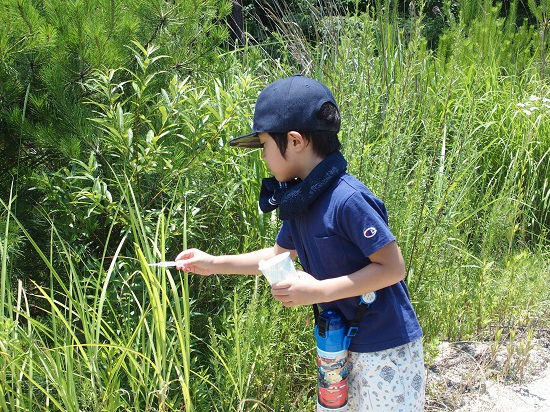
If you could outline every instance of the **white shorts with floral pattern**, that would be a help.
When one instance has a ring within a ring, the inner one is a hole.
[[[365,353],[349,352],[348,361],[349,372],[348,381],[348,403],[342,410],[348,412],[364,412],[368,411],[385,412],[423,412],[425,400],[425,375],[422,340],[420,339],[398,347],[376,352]],[[333,409],[326,409],[317,404],[317,412],[335,411]]]

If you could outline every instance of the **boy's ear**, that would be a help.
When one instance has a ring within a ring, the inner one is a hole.
[[[288,147],[292,147],[294,151],[299,152],[303,150],[308,144],[309,143],[299,132],[293,131],[291,131],[287,133],[288,143]]]

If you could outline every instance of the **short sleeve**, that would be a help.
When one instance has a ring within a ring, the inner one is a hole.
[[[296,250],[291,232],[290,224],[286,221],[283,221],[281,228],[276,238],[276,243],[280,246],[285,249],[292,250]]]
[[[389,229],[387,213],[384,203],[376,197],[370,196],[366,193],[355,191],[343,204],[341,208],[338,212],[339,216],[338,218],[340,229],[342,232],[341,236],[347,238],[361,250],[364,256],[368,257],[396,239]]]

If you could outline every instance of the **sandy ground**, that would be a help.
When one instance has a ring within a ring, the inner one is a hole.
[[[513,411],[524,412],[550,412],[550,370],[548,367],[541,376],[533,381],[522,385],[513,385],[509,386],[493,382],[488,382],[484,393],[469,401],[462,407],[456,410],[459,412],[479,412],[483,411],[500,412],[509,412]]]
[[[550,412],[550,330],[540,330],[531,337],[526,333],[518,334],[513,341],[502,339],[501,343],[487,342],[445,342],[440,345],[437,357],[429,363],[427,377],[427,400],[426,411],[483,412]]]

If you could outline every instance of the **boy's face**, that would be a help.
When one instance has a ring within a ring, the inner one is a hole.
[[[292,161],[292,157],[287,156],[289,151],[288,147],[284,157],[283,157],[274,139],[267,133],[263,132],[258,135],[260,142],[262,145],[262,158],[266,163],[274,177],[280,182],[284,182],[289,181],[298,176],[294,162]]]

